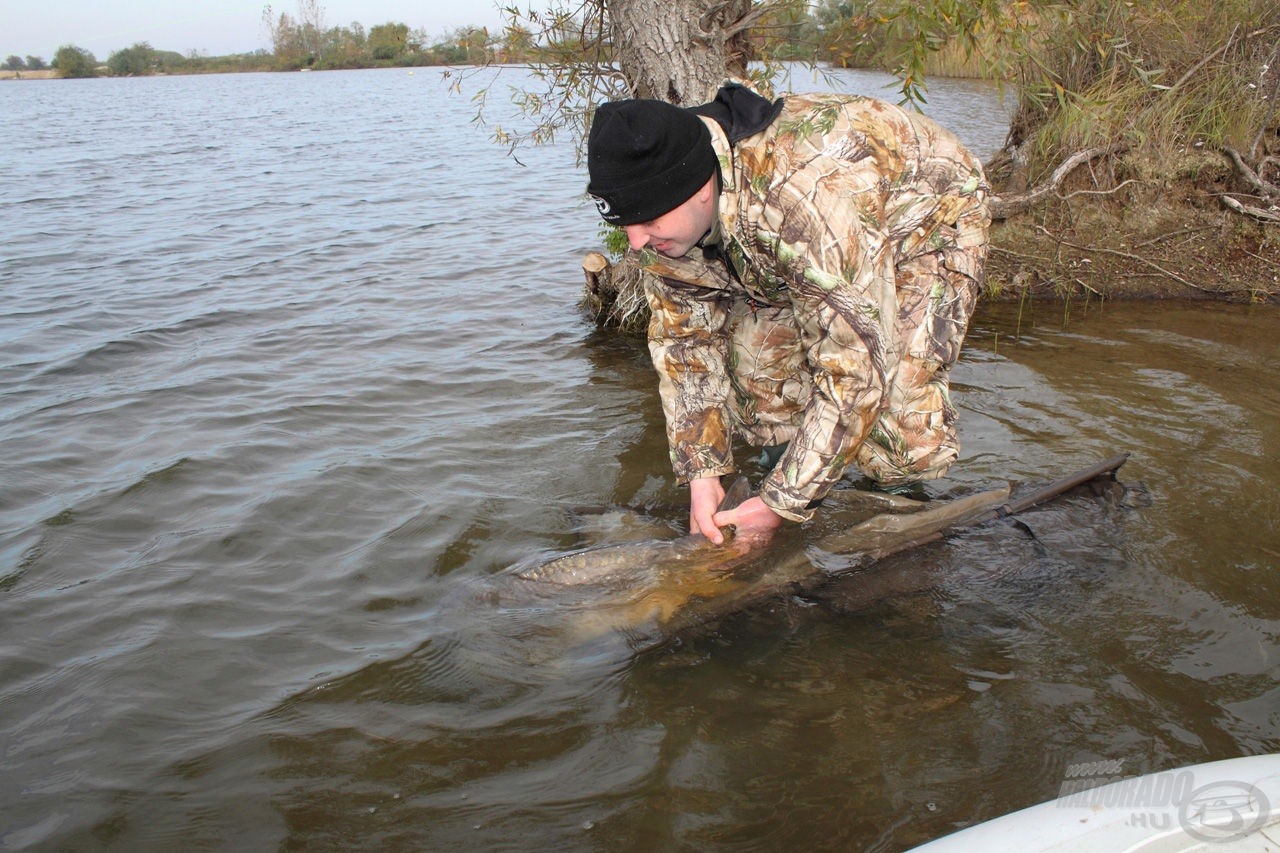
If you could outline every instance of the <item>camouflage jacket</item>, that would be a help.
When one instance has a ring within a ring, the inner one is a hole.
[[[901,360],[909,351],[933,368],[954,363],[977,289],[959,299],[927,281],[921,298],[901,298],[895,268],[915,256],[941,248],[985,254],[987,185],[979,162],[948,132],[930,120],[874,99],[849,95],[800,95],[787,97],[775,119],[744,138],[736,138],[734,123],[705,116],[720,163],[721,190],[716,228],[723,251],[714,257],[699,247],[675,260],[645,248],[638,253],[652,315],[649,333],[650,351],[658,373],[674,472],[680,481],[734,471],[731,440],[741,425],[735,423],[727,361],[733,357],[725,327],[735,302],[789,308],[799,331],[810,387],[787,451],[760,488],[764,502],[785,518],[805,520],[808,506],[840,478],[877,422]]]

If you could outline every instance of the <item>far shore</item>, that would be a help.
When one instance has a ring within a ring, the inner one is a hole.
[[[55,79],[58,72],[54,69],[41,69],[39,70],[0,70],[0,80],[21,79],[21,80],[34,79]]]

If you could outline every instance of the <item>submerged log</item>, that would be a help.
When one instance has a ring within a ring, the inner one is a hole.
[[[809,544],[803,536],[777,536],[764,547],[739,540],[724,546],[681,544],[662,539],[606,545],[558,555],[536,555],[501,572],[464,582],[440,602],[436,630],[450,637],[449,647],[467,655],[494,655],[536,666],[580,660],[598,663],[666,646],[736,613],[764,603],[817,592],[837,576],[850,575],[841,586],[841,602],[860,608],[881,600],[934,587],[947,579],[925,561],[897,560],[882,566],[876,562],[957,531],[1038,505],[1090,480],[1113,475],[1129,454],[1123,454],[1011,501],[1008,485],[959,499],[917,508],[904,504]],[[547,573],[539,566],[572,562]]]
[[[1022,512],[1051,500],[1078,486],[1103,478],[1112,479],[1130,455],[1123,453],[1011,500],[1008,485],[913,512],[880,514],[851,528],[826,537],[808,548],[756,566],[747,572],[734,570],[716,594],[691,598],[659,624],[663,637],[673,639],[685,632],[771,599],[813,591],[829,582],[833,576],[862,572],[868,580],[861,592],[870,602],[933,585],[937,579],[921,577],[915,566],[893,575],[880,574],[871,568],[884,558],[942,539],[947,534]]]

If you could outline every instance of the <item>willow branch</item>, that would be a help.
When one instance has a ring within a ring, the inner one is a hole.
[[[730,38],[750,28],[760,19],[773,10],[774,4],[767,3],[755,7],[736,21],[725,26],[724,37]]]

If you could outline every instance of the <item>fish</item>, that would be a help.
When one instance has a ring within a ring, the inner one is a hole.
[[[634,584],[652,576],[664,567],[688,566],[693,570],[724,568],[744,553],[744,549],[732,547],[732,530],[726,530],[726,545],[718,546],[701,534],[693,534],[670,540],[657,539],[593,546],[513,568],[511,574],[523,581],[566,586]],[[718,512],[733,509],[751,496],[750,485],[746,477],[737,477],[730,486],[718,507]]]
[[[858,519],[810,541],[803,528],[785,529],[768,541],[726,536],[726,545],[717,546],[701,535],[594,546],[556,555],[531,557],[465,588],[442,609],[445,613],[472,614],[469,633],[478,640],[477,631],[491,635],[485,644],[511,654],[517,649],[538,664],[578,652],[598,656],[612,639],[623,638],[629,654],[655,649],[766,601],[818,591],[838,576],[858,576],[859,600],[875,601],[938,582],[911,566],[877,574],[876,564],[888,557],[937,541],[951,532],[1017,513],[1059,496],[1078,485],[1113,477],[1129,454],[1122,454],[1012,500],[1010,484],[945,501],[927,502],[874,498]],[[750,485],[741,477],[728,489],[720,509],[734,508],[750,495]],[[482,607],[493,617],[476,619]]]

